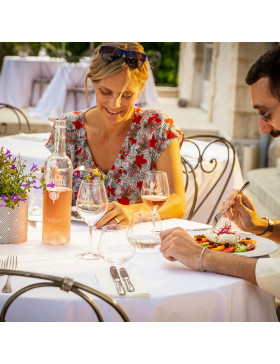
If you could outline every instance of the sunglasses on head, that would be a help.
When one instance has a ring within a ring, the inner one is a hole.
[[[141,68],[145,61],[147,56],[144,54],[140,52],[123,50],[123,49],[111,46],[101,46],[101,52],[102,60],[107,63],[110,63],[114,61],[119,59],[124,56],[125,57],[125,61],[128,65],[130,68],[134,69],[138,68],[139,69]]]

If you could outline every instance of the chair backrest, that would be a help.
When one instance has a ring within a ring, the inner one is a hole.
[[[150,64],[155,80],[157,79],[157,73],[161,62],[162,56],[160,52],[158,51],[148,51],[147,54],[148,60]]]
[[[28,132],[30,133],[32,132],[31,129],[30,123],[26,115],[18,108],[9,104],[4,103],[0,103],[0,111],[3,109],[7,109],[12,111],[15,115],[17,119],[18,123],[18,133],[22,133],[22,120],[27,123]],[[6,125],[5,126],[5,130],[4,130],[3,134],[6,133],[7,127],[7,123],[2,123],[2,126]],[[1,118],[1,113],[0,116]]]
[[[15,300],[21,295],[26,292],[36,288],[47,287],[57,287],[66,292],[73,292],[79,296],[88,303],[95,313],[99,322],[104,321],[103,317],[99,308],[97,305],[85,292],[89,293],[94,296],[104,301],[108,304],[119,314],[123,321],[128,322],[130,321],[128,317],[125,312],[117,302],[104,294],[103,293],[83,284],[77,282],[70,278],[66,277],[60,277],[25,271],[2,269],[0,269],[0,274],[25,277],[32,278],[37,278],[41,280],[37,283],[31,284],[20,289],[11,295],[5,303],[1,311],[0,316],[0,322],[4,322],[6,315],[8,309]],[[45,282],[40,281],[45,279]]]
[[[205,212],[207,216],[206,222],[209,223],[211,221],[224,193],[232,175],[236,159],[235,147],[225,138],[213,135],[192,135],[184,138],[184,146],[187,146],[185,155],[182,155],[182,166],[185,179],[185,190],[188,200],[188,189],[192,178],[193,188],[191,202],[191,206],[188,212],[187,219],[191,220],[198,211],[203,208],[206,201],[208,201],[215,192],[219,196],[214,199],[210,210]],[[203,179],[207,177],[207,191],[201,199],[201,192],[198,179],[198,173]],[[218,169],[218,165],[217,154],[219,158],[219,154],[223,156],[223,167]],[[218,148],[225,147],[224,148],[217,150],[211,152],[211,148]],[[224,182],[221,188],[219,182],[223,179]],[[220,190],[217,192],[217,187]]]

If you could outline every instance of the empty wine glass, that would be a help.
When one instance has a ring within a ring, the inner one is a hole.
[[[99,180],[95,181],[82,181],[79,190],[76,203],[76,207],[77,211],[83,220],[87,223],[89,227],[90,241],[89,250],[78,255],[77,257],[81,259],[90,260],[100,258],[97,252],[93,250],[92,245],[92,239],[93,227],[96,222],[104,215],[107,209],[108,201],[105,187],[103,182]]]
[[[145,175],[142,186],[141,193],[141,197],[144,204],[151,210],[153,214],[154,230],[155,232],[155,216],[159,209],[163,207],[168,200],[170,196],[168,180],[166,172],[160,171],[148,171]]]
[[[136,246],[138,251],[153,251],[160,246],[160,239],[159,234],[162,229],[162,225],[160,216],[156,212],[155,217],[155,224],[156,232],[154,226],[154,216],[152,212],[136,212],[133,216],[127,232],[127,236],[128,240],[132,241]]]
[[[135,255],[136,251],[135,246],[133,242],[127,239],[127,233],[128,227],[125,225],[116,224],[112,225],[104,226],[101,233],[98,248],[98,253],[100,257],[110,264],[121,264],[125,263],[129,260]]]

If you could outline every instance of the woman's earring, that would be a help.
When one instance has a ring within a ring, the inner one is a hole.
[[[135,107],[139,107],[140,105],[140,96],[138,96],[135,103]]]

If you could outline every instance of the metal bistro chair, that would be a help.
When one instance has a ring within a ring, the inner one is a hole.
[[[232,175],[236,158],[235,148],[228,140],[222,137],[210,135],[193,135],[184,138],[184,142],[191,143],[197,152],[197,156],[193,165],[185,156],[181,156],[183,172],[185,176],[185,192],[187,192],[190,180],[192,177],[194,185],[194,193],[191,207],[187,217],[190,221],[192,218],[203,205],[213,192],[223,176],[226,174],[227,178],[220,192],[218,199],[216,199],[212,209],[207,220],[207,224],[211,221],[214,214]],[[218,164],[216,158],[205,159],[205,152],[213,145],[217,143],[226,147],[227,153],[227,159],[224,167],[221,172],[213,182],[214,183],[209,184],[209,190],[201,202],[197,205],[199,189],[197,178],[197,172],[200,167],[202,173],[209,175],[214,172]],[[197,139],[208,142],[202,151],[197,143]],[[206,169],[205,166],[206,161],[211,168]]]
[[[18,108],[9,104],[4,103],[0,103],[0,111],[5,108],[10,110],[16,115],[18,122],[18,132],[19,134],[22,133],[22,122],[21,117],[26,123],[28,128],[28,132],[31,133],[31,128],[30,123],[26,115]],[[4,129],[5,130],[0,133],[5,134],[7,130],[7,123],[3,123],[1,124]]]
[[[94,311],[99,322],[103,322],[104,320],[100,310],[96,303],[86,294],[84,292],[90,293],[92,295],[99,298],[104,301],[108,304],[119,314],[123,321],[128,322],[130,321],[128,317],[125,312],[117,302],[104,294],[90,287],[83,284],[77,282],[70,278],[66,277],[60,277],[25,271],[14,270],[4,269],[0,269],[0,274],[6,275],[19,276],[31,278],[36,278],[41,280],[45,280],[46,282],[40,282],[28,285],[19,290],[11,295],[5,303],[0,314],[0,322],[4,322],[6,315],[8,309],[15,300],[21,295],[26,292],[36,288],[45,287],[58,287],[62,290],[68,292],[70,291],[76,294],[86,301]]]

